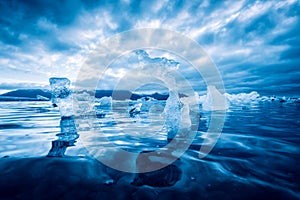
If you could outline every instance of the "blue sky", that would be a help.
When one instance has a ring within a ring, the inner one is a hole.
[[[153,1],[136,1],[132,0],[114,1],[102,1],[96,2],[91,0],[57,1],[27,0],[19,1],[12,0],[8,1],[0,1],[0,69],[1,73],[0,86],[0,91],[10,90],[20,88],[30,88],[43,87],[48,84],[48,79],[53,76],[66,76],[72,80],[76,79],[78,71],[88,56],[101,42],[117,33],[136,28],[163,28],[179,32],[198,42],[213,60],[221,73],[224,81],[225,89],[230,93],[257,91],[262,94],[270,95],[274,94],[280,95],[299,96],[300,86],[300,5],[299,1],[288,0],[282,1],[170,1],[163,0]]]

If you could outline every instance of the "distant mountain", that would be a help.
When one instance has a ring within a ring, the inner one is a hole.
[[[44,96],[42,97],[47,97],[49,100],[51,97],[51,91],[47,90],[37,89],[19,89],[17,90],[8,92],[1,95],[0,96],[4,96],[17,97],[22,97],[33,98],[37,98],[37,95]]]
[[[161,94],[157,93],[151,94],[136,94],[129,91],[123,90],[116,91],[112,90],[97,90],[95,95],[97,98],[101,98],[105,96],[111,96],[113,99],[118,100],[123,100],[128,99],[135,100],[139,99],[143,97],[151,97],[158,100],[165,100],[167,99],[169,95],[167,94]]]
[[[97,98],[101,98],[105,96],[109,97],[110,95],[113,99],[118,100],[122,100],[131,99],[132,94],[133,95],[130,91],[124,90],[120,90],[116,91],[112,90],[96,90],[95,97]]]
[[[51,99],[51,91],[47,90],[37,89],[21,89],[9,92],[0,95],[0,101],[46,101]],[[155,94],[136,94],[126,90],[117,90],[119,91],[111,90],[97,90],[95,94],[96,99],[97,98],[101,98],[105,96],[112,96],[113,99],[118,100],[124,100],[128,99],[135,100],[139,99],[143,97],[151,97],[158,100],[165,100],[167,99],[169,95],[167,94],[153,93]],[[183,97],[187,95],[181,94],[178,96]]]
[[[51,98],[51,93],[49,90],[35,89],[18,89],[20,90],[11,91],[0,95],[0,101],[41,101],[50,100]]]

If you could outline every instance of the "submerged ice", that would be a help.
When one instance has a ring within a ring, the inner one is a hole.
[[[79,137],[79,135],[77,132],[75,124],[74,119],[73,117],[62,117],[60,121],[60,126],[61,132],[57,134],[58,138],[57,140],[52,141],[52,146],[47,156],[50,157],[63,157],[67,148],[71,146],[75,146],[76,141]]]

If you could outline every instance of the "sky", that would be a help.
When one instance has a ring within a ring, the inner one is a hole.
[[[300,7],[300,1],[293,0],[275,1],[216,1],[169,1],[165,0],[141,1],[127,0],[117,1],[67,0],[57,1],[31,0],[2,0],[0,4],[0,92],[21,88],[43,88],[49,86],[48,78],[55,76],[64,76],[74,81],[77,77],[79,70],[94,50],[105,41],[116,34],[126,31],[139,28],[160,28],[175,31],[186,36],[199,43],[218,68],[222,77],[226,91],[230,93],[236,93],[256,91],[263,95],[275,95],[300,96]],[[127,67],[125,62],[121,68],[109,72],[114,76],[118,76],[118,70],[122,72]],[[114,86],[113,79],[109,79],[104,88],[107,89]],[[152,57],[159,57],[156,52]],[[198,81],[191,77],[191,82]],[[169,59],[173,59],[172,54]]]

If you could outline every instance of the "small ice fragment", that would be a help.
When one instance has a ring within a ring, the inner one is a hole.
[[[45,97],[41,95],[37,95],[36,98],[39,100],[45,101],[49,101],[49,98]]]
[[[130,117],[133,117],[141,112],[142,102],[138,102],[140,103],[137,103],[133,105],[129,108],[129,111]]]
[[[98,118],[104,118],[106,115],[106,113],[112,110],[112,97],[106,97],[106,96],[99,99],[96,99],[95,103],[95,107],[96,115]]]
[[[211,111],[220,110],[224,110],[228,109],[229,106],[228,105],[225,96],[220,93],[215,87],[216,86],[209,85],[207,88],[207,94],[205,99],[202,105],[203,110]]]
[[[259,99],[259,94],[255,91],[251,91],[253,92],[246,94],[248,93],[231,94],[225,93],[224,95],[228,101],[232,104],[238,105],[242,104],[246,104],[260,100]]]

